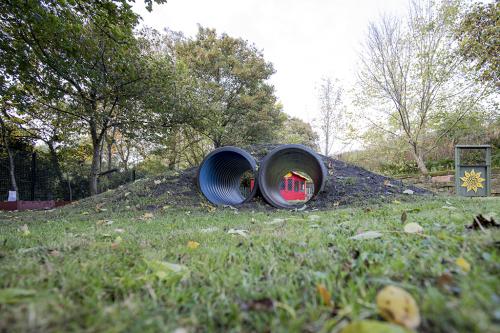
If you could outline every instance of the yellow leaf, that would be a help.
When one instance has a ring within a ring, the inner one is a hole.
[[[24,224],[22,227],[21,225],[20,232],[22,232],[22,235],[25,236],[29,236],[30,234],[30,232],[28,228],[27,224]]]
[[[378,292],[376,299],[377,307],[380,314],[383,318],[389,321],[403,326],[412,329],[416,328],[420,323],[420,318],[419,309],[413,297],[407,291],[395,286],[387,286]]]
[[[145,213],[142,217],[142,219],[149,219],[153,218],[153,214],[151,213]]]
[[[200,245],[201,244],[195,241],[188,241],[187,246],[187,247],[191,249],[195,249],[199,247]]]
[[[412,331],[406,329],[400,326],[384,322],[381,322],[373,320],[363,320],[359,321],[355,321],[344,327],[339,333],[411,333]]]
[[[318,284],[316,287],[317,291],[319,294],[322,300],[325,305],[330,305],[331,303],[331,295],[330,293],[323,284]]]
[[[396,204],[401,204],[401,202],[397,200],[394,200],[393,203]]]
[[[466,272],[466,273],[470,271],[471,267],[470,263],[462,257],[459,257],[456,261],[455,263],[462,269],[462,271]]]

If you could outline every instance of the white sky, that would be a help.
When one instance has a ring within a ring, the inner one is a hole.
[[[273,63],[276,71],[271,80],[286,113],[310,122],[318,115],[318,108],[316,88],[321,78],[325,76],[337,77],[348,87],[354,80],[359,49],[367,30],[368,23],[378,19],[381,14],[388,13],[402,16],[406,11],[409,0],[259,0],[236,1],[232,0],[168,0],[167,4],[159,6],[155,4],[150,14],[145,10],[143,1],[138,0],[134,8],[143,18],[143,24],[161,31],[166,27],[175,31],[181,31],[188,36],[194,36],[197,31],[197,24],[215,29],[220,33],[224,32],[233,37],[240,37],[253,43],[263,51],[265,59]]]

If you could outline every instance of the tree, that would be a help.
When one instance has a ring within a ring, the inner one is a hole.
[[[288,144],[302,144],[310,147],[315,150],[318,150],[318,136],[313,130],[310,124],[305,122],[298,118],[288,116],[284,122],[282,128],[278,132],[277,141],[281,143]]]
[[[480,79],[484,81],[489,81],[498,85],[500,69],[500,2],[496,1],[488,4],[480,3],[475,3],[464,15],[455,33],[456,37],[459,42],[459,52],[464,58],[472,63],[474,69],[478,74]]]
[[[425,162],[425,153],[434,148],[436,143],[458,124],[469,111],[479,107],[479,103],[488,90],[469,80],[462,70],[462,59],[456,56],[454,40],[450,36],[459,9],[450,2],[435,3],[431,1],[411,1],[409,15],[406,25],[398,19],[385,16],[377,23],[370,23],[364,48],[360,58],[362,67],[358,75],[359,86],[360,90],[357,95],[360,105],[365,107],[360,115],[371,125],[383,130],[394,138],[404,139],[419,169],[425,176],[428,172]],[[445,116],[453,118],[447,129],[430,144],[428,140],[431,133],[431,124]]]
[[[0,13],[0,73],[4,81],[22,86],[23,94],[29,96],[34,104],[42,105],[53,112],[76,119],[84,125],[92,142],[93,151],[90,172],[90,194],[96,194],[103,140],[108,129],[117,126],[123,127],[142,126],[157,119],[137,112],[137,102],[132,100],[144,95],[139,89],[143,87],[138,84],[148,76],[149,68],[133,34],[133,29],[137,25],[139,17],[132,10],[128,0],[82,1],[23,1],[17,0],[2,2]],[[145,2],[150,9],[153,1],[149,0]],[[164,0],[156,0],[159,4]]]
[[[325,156],[329,156],[334,140],[337,131],[338,132],[343,128],[343,114],[344,110],[343,103],[343,89],[338,79],[333,80],[327,77],[328,78],[323,78],[318,91],[318,95],[320,107],[320,112],[319,127],[323,136],[324,142],[324,152]]]
[[[246,41],[238,38],[233,38],[225,34],[218,36],[216,30],[200,27],[196,39],[182,39],[175,44],[175,56],[179,68],[184,68],[187,75],[192,80],[186,80],[190,90],[191,101],[186,102],[191,106],[184,114],[184,121],[211,140],[215,147],[229,144],[250,143],[264,140],[273,135],[274,130],[282,120],[280,107],[276,102],[273,87],[266,82],[274,72],[272,64],[265,61],[261,52]]]
[[[2,111],[0,114],[0,128],[1,142],[5,148],[9,162],[9,174],[11,181],[12,190],[18,194],[18,189],[17,182],[15,177],[15,173],[14,154],[11,146],[11,142],[12,128],[8,125],[6,113]]]

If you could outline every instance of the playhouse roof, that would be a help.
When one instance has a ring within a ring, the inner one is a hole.
[[[300,173],[295,171],[290,171],[289,173],[284,176],[288,178],[292,176],[292,174],[296,176],[305,180],[308,180],[308,178]]]

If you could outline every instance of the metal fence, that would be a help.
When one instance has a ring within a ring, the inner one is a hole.
[[[20,151],[13,151],[14,157],[14,163],[15,177],[18,188],[18,192],[17,196],[18,200],[77,200],[89,196],[89,180],[87,175],[83,176],[77,173],[65,172],[62,180],[56,173],[48,157],[42,154]],[[105,172],[99,178],[99,191],[102,192],[108,189],[116,188],[121,185],[135,180],[138,176],[133,168],[132,170]],[[13,189],[10,174],[10,165],[8,155],[6,149],[0,147],[0,201],[6,201],[8,196],[8,191]]]

